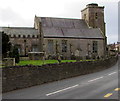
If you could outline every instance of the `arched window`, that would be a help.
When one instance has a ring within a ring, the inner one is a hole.
[[[38,45],[32,45],[32,51],[34,52],[38,52]]]
[[[48,53],[53,54],[54,50],[53,52],[54,46],[53,40],[48,40]]]
[[[30,35],[28,35],[28,38],[30,38]]]
[[[62,52],[67,52],[67,40],[62,40]]]
[[[15,44],[15,45],[18,49],[19,54],[21,54],[22,48],[21,50],[21,45],[19,44]]]
[[[23,38],[25,38],[25,35],[23,35]]]
[[[32,35],[32,38],[35,38],[35,35]]]
[[[19,38],[22,36],[18,35]]]
[[[98,51],[98,42],[97,41],[93,41],[93,53],[97,53]]]
[[[14,38],[16,38],[16,35],[13,35]]]

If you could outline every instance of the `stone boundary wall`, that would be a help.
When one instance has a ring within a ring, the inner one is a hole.
[[[2,61],[2,65],[5,66],[15,66],[15,58],[4,58]]]
[[[1,92],[6,92],[14,90],[28,87],[38,85],[45,83],[46,83],[63,79],[72,77],[77,76],[83,75],[95,72],[106,69],[110,67],[116,63],[117,61],[117,57],[113,57],[104,60],[94,61],[86,61],[70,63],[51,64],[40,66],[34,66],[30,65],[22,66],[18,66],[4,67],[2,70],[2,89],[3,91]]]

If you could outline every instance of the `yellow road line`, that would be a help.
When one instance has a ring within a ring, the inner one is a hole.
[[[113,93],[109,93],[104,96],[106,98],[111,96],[112,94]]]
[[[113,90],[115,91],[119,91],[120,89],[120,88],[116,88],[116,89]]]

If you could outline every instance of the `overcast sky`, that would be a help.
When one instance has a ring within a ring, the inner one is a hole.
[[[34,19],[35,13],[37,16],[46,17],[51,17],[74,18],[81,19],[81,10],[86,7],[87,4],[92,3],[97,3],[101,6],[105,6],[105,14],[106,30],[106,34],[108,38],[108,44],[113,43],[118,41],[118,1],[120,0],[0,0],[0,26],[21,27],[33,27],[34,23]]]

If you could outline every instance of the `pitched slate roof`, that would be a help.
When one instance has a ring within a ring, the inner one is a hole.
[[[3,27],[2,26],[1,31],[3,31],[9,35],[9,34],[12,35],[37,35],[38,34],[38,30],[35,29],[31,27]]]
[[[74,19],[58,18],[42,17],[38,17],[39,21],[41,21],[42,25],[42,30],[44,34],[45,37],[61,37],[76,38],[103,38],[101,31],[100,32],[99,28],[89,28],[84,20],[80,19]]]
[[[101,38],[99,39],[103,38],[103,36],[101,32],[98,28],[89,28],[84,20],[80,19],[75,19],[59,18],[43,17],[37,17],[38,20],[41,21],[42,25],[42,30],[44,34],[44,37],[60,37],[65,38],[63,37],[68,38]],[[38,35],[38,30],[32,27],[4,27],[0,28],[0,30],[1,30],[5,32],[9,35],[9,34],[12,35]]]
[[[99,39],[103,38],[102,34],[101,34],[99,29],[71,29],[57,28],[43,28],[44,36],[47,37],[61,37],[65,38],[63,37],[70,38],[101,38]]]
[[[57,18],[45,17],[41,17],[42,26],[45,27],[52,27],[65,28],[79,28],[83,29],[84,28],[88,28],[88,27],[84,20],[80,19],[73,19],[61,18]],[[40,17],[39,18],[40,20]]]

